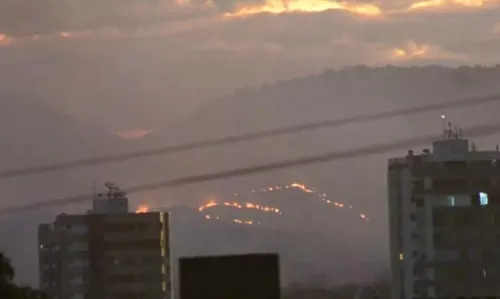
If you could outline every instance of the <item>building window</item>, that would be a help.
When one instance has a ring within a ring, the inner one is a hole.
[[[444,213],[436,211],[436,212],[433,213],[432,218],[432,224],[435,226],[445,226],[447,223],[446,219],[446,215]]]
[[[403,253],[399,253],[399,258],[401,261],[404,260],[404,257]]]
[[[414,181],[413,180],[412,186],[414,191],[415,190],[420,191],[424,189],[424,180],[422,179],[418,179]]]
[[[416,217],[415,213],[411,213],[410,216],[410,220],[412,221],[416,221]]]
[[[142,265],[150,266],[154,264],[154,258],[150,257],[144,257],[142,263],[144,264]]]
[[[433,240],[434,246],[438,247],[442,247],[440,246],[443,241],[443,237],[442,235],[438,233],[434,233],[433,236]]]
[[[445,161],[443,164],[445,170],[448,171],[453,172],[467,169],[467,161]]]
[[[488,194],[483,192],[479,192],[479,198],[481,207],[482,206],[488,205]]]

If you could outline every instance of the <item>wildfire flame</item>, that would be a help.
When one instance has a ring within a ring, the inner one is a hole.
[[[243,224],[251,225],[255,223],[254,222],[250,220],[243,220],[237,219],[233,219],[233,221],[234,223]]]
[[[219,217],[214,217],[208,214],[206,210],[213,207],[222,206],[238,209],[253,209],[264,212],[282,215],[282,212],[278,208],[260,205],[254,203],[246,202],[242,204],[235,201],[231,202],[227,201],[219,203],[215,200],[210,200],[206,203],[198,208],[199,211],[205,213],[205,219],[219,219]],[[332,205],[336,208],[343,208],[354,209],[351,205],[346,206],[344,203],[329,200],[326,193],[318,193],[313,189],[306,186],[305,184],[295,182],[291,184],[282,186],[280,185],[271,186],[257,190],[252,190],[252,193],[260,192],[261,193],[266,193],[273,192],[284,189],[297,189],[303,192],[317,195],[324,203]],[[253,224],[260,225],[260,223],[249,220],[233,219],[233,223],[251,225]],[[359,217],[363,220],[368,221],[370,220],[366,214],[360,212]],[[233,193],[234,196],[238,197],[239,193]]]
[[[136,213],[147,213],[151,211],[149,206],[147,205],[142,205],[138,206],[135,212]]]
[[[244,209],[242,208],[259,210],[265,212],[270,212],[282,215],[281,214],[280,210],[276,208],[268,206],[264,206],[256,204],[249,202],[244,203],[246,204],[240,204],[236,202],[223,202],[221,205],[228,207],[231,207],[239,209]],[[219,206],[220,204],[213,200],[211,200],[206,204],[201,206],[197,209],[201,212],[208,208]]]

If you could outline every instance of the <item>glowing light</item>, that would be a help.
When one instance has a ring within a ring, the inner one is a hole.
[[[372,4],[351,3],[346,1],[313,0],[312,0],[268,0],[261,4],[244,5],[239,7],[235,12],[225,14],[226,17],[238,17],[266,13],[272,14],[293,13],[306,13],[321,12],[333,10],[345,11],[354,14],[368,17],[379,16],[383,13],[380,8]]]
[[[0,46],[7,46],[11,44],[13,42],[13,38],[4,33],[0,33]]]
[[[59,33],[60,37],[64,38],[68,38],[71,37],[71,33],[69,32],[61,32]]]
[[[207,209],[214,207],[221,206],[237,209],[252,209],[268,213],[273,213],[279,215],[283,215],[280,209],[274,207],[261,205],[250,202],[241,203],[234,201],[217,202],[216,200],[210,200],[205,204],[197,208],[201,212],[207,213]],[[250,191],[254,193],[258,192],[263,193],[269,193],[276,192],[283,189],[297,189],[306,193],[314,194],[326,204],[332,205],[336,208],[344,208],[347,206],[343,203],[329,200],[326,193],[319,193],[302,183],[295,182],[288,185],[277,185],[259,189],[258,190],[254,189]],[[243,224],[260,224],[249,221],[245,222],[243,220],[233,219],[233,222]],[[364,220],[369,221],[369,218],[364,214],[359,214],[359,217]],[[234,197],[239,197],[241,193],[234,193]],[[209,215],[206,219],[213,219],[213,216]],[[349,204],[348,208],[352,210],[353,206]],[[219,220],[219,217],[215,218]]]
[[[300,189],[305,192],[308,193],[313,193],[315,192],[311,189],[307,188],[304,184],[297,183],[293,183],[289,186],[292,188],[296,188]]]
[[[204,211],[204,210],[212,207],[216,207],[220,205],[240,209],[252,209],[259,210],[265,212],[270,212],[278,214],[281,214],[280,210],[276,208],[268,206],[264,206],[249,202],[245,202],[245,204],[241,204],[236,202],[223,202],[220,204],[214,200],[210,200],[207,204],[203,205],[198,208],[199,211]]]
[[[394,59],[411,59],[420,57],[424,57],[428,54],[430,47],[429,45],[419,45],[413,42],[409,42],[407,45],[406,49],[398,48],[396,48],[391,51],[391,57]]]
[[[233,219],[233,222],[239,224],[245,224],[250,225],[254,224],[254,221],[250,220],[249,220]]]
[[[483,7],[489,3],[494,1],[492,0],[425,0],[421,1],[415,2],[409,6],[409,10],[425,9],[434,8],[439,8],[447,6],[457,6],[474,8]]]
[[[215,200],[212,200],[208,201],[208,203],[204,205],[199,207],[198,210],[201,211],[202,211],[208,208],[218,206],[218,204]]]
[[[135,212],[136,213],[146,213],[150,212],[150,207],[146,205],[142,205],[138,206]]]

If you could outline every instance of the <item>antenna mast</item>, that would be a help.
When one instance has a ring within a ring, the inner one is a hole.
[[[446,139],[446,117],[443,113],[441,116],[441,118],[442,130],[443,134],[442,138],[445,139]]]
[[[98,196],[96,186],[96,184],[94,180],[92,182],[92,190],[94,198],[97,198]]]

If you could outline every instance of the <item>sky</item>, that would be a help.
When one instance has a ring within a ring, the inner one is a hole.
[[[154,134],[159,128],[182,119],[202,104],[247,85],[258,85],[318,73],[327,68],[340,68],[357,64],[376,65],[413,65],[436,64],[453,65],[496,64],[500,58],[500,0],[431,0],[424,2],[394,0],[337,2],[322,0],[98,0],[1,0],[0,5],[0,91],[47,103],[53,107],[90,123],[104,126],[108,132],[117,132],[122,139],[135,139]],[[100,176],[125,181],[124,185],[135,185],[152,180],[157,181],[161,174],[170,178],[181,176],[186,168],[199,170],[208,158],[201,156],[188,162],[189,167],[170,159],[164,163],[134,164],[99,172]],[[32,188],[2,185],[3,189],[29,202],[35,196],[51,198],[66,195],[48,184],[49,180],[58,182],[59,178],[35,178],[37,185],[21,181]],[[366,177],[374,181],[366,188],[376,190],[384,200],[385,185],[374,179],[384,177],[386,159],[378,159],[375,167],[369,167]],[[379,131],[395,132],[407,127],[403,134],[415,133],[414,124],[428,123],[406,120],[388,124]],[[95,176],[79,170],[63,177],[83,184],[80,189],[87,190]],[[337,110],[324,109],[325,114],[358,110],[358,103]],[[243,154],[227,152],[224,157],[231,165]],[[406,92],[404,86],[385,103],[392,104]],[[330,188],[342,189],[345,182],[357,177],[353,174]],[[282,149],[268,146],[276,156],[268,159],[282,158]],[[364,190],[358,190],[359,202],[366,200]],[[170,136],[162,136],[158,144],[168,144]],[[57,140],[66,153],[71,154],[63,140]],[[324,138],[326,147],[338,146],[327,143],[334,139],[329,136]],[[34,158],[43,157],[37,149],[32,149]],[[28,134],[19,138],[36,140],[35,136]],[[69,191],[73,185],[63,181]],[[217,166],[223,163],[212,157]],[[29,267],[24,273],[34,272]],[[207,171],[213,167],[207,163]],[[324,176],[330,185],[330,177]],[[58,152],[55,158],[62,159]]]
[[[440,63],[450,65],[475,64],[494,64],[499,60],[500,32],[500,0],[431,0],[422,2],[397,0],[361,1],[293,0],[108,0],[97,1],[77,0],[42,0],[34,1],[4,0],[0,5],[0,73],[2,85],[32,92],[39,98],[57,102],[58,107],[94,120],[101,120],[117,106],[130,105],[140,100],[147,111],[160,110],[171,112],[172,118],[182,115],[204,101],[230,92],[238,87],[268,83],[318,72],[326,68],[339,68],[352,65],[417,64]],[[149,123],[143,124],[145,116],[136,110],[123,116],[129,124],[137,120],[137,126],[155,128],[158,115],[151,117]],[[113,124],[112,130],[130,129],[120,124]],[[99,105],[101,112],[96,112],[95,105]]]
[[[59,43],[64,40],[77,39],[84,43],[100,42],[123,39],[133,39],[139,44],[143,38],[167,39],[173,47],[166,54],[180,57],[194,50],[201,54],[208,51],[228,52],[232,55],[277,55],[305,59],[330,57],[331,61],[341,60],[345,63],[367,63],[371,62],[388,63],[417,57],[431,59],[461,61],[472,63],[491,63],[495,61],[495,45],[500,33],[500,21],[498,17],[499,0],[451,0],[403,1],[387,0],[375,1],[283,0],[122,0],[87,1],[79,0],[58,1],[54,0],[26,1],[5,0],[1,4],[0,39],[2,47],[28,47],[34,44]]]

